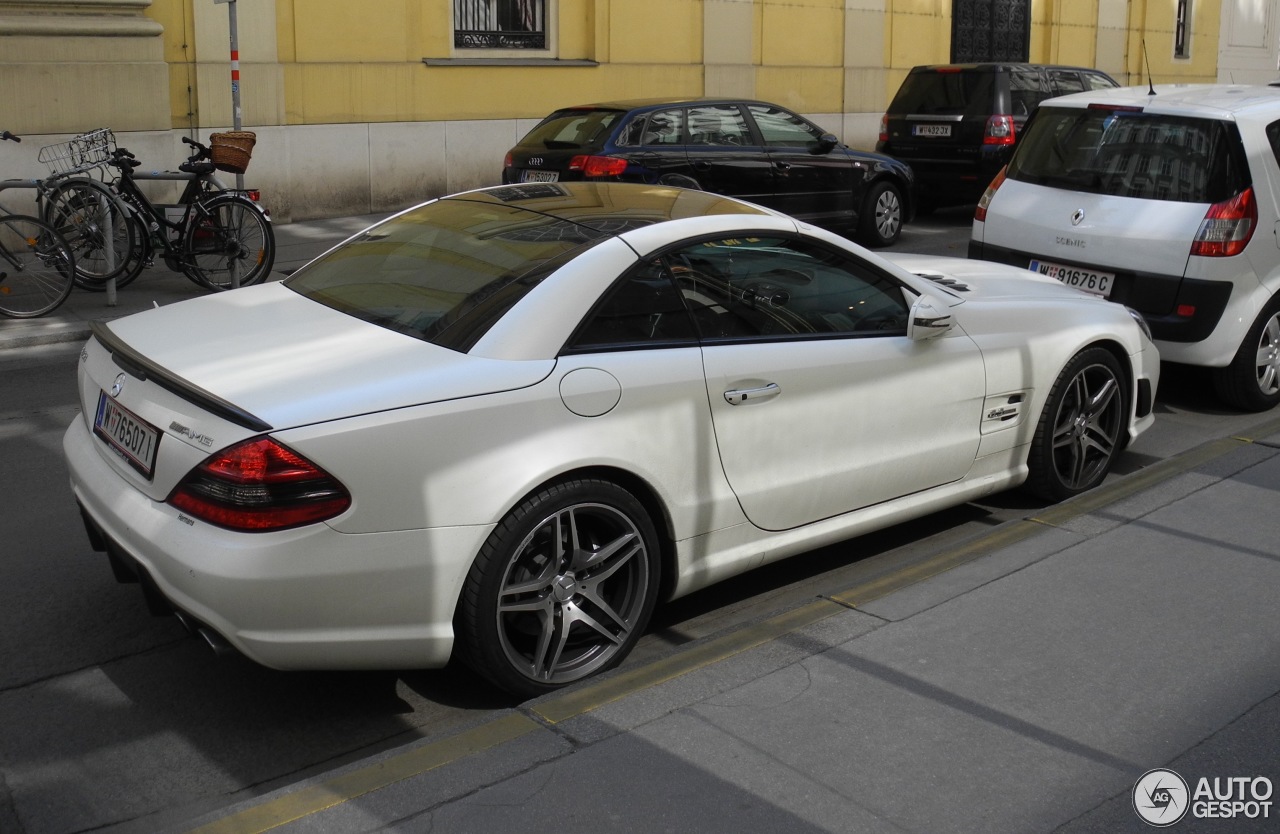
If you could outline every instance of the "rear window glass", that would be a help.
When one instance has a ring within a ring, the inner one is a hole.
[[[601,109],[597,110],[568,109],[557,111],[546,118],[521,140],[521,146],[531,146],[552,150],[570,150],[598,148],[602,146],[614,124],[624,115],[624,111]]]
[[[993,106],[996,74],[992,72],[922,72],[908,74],[890,106],[889,112],[897,114],[942,115],[990,115]]]
[[[1233,123],[1218,120],[1105,109],[1041,109],[1026,130],[1010,163],[1007,175],[1014,180],[1086,192],[1177,202],[1216,203],[1231,198],[1249,185],[1248,168],[1241,154],[1238,133]]]
[[[356,318],[454,350],[466,351],[517,302],[551,272],[583,250],[608,237],[609,233],[532,211],[493,203],[451,199],[436,201],[373,227],[295,273],[284,285],[310,299]]]

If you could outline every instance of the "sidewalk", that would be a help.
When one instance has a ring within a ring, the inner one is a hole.
[[[455,736],[418,742],[172,828],[205,832],[525,831],[532,832],[1062,832],[1078,834],[1151,830],[1134,812],[1133,786],[1150,769],[1171,767],[1193,792],[1200,778],[1265,777],[1280,784],[1280,621],[1275,602],[1280,583],[1280,418],[1261,419],[1252,435],[1212,442],[1022,520],[1007,523],[963,547],[938,555],[908,576],[824,596],[743,629],[683,648],[667,659],[504,711]],[[1175,832],[1278,831],[1275,796],[1264,819],[1183,818]],[[1174,792],[1177,809],[1190,797]]]
[[[162,306],[209,293],[180,274],[171,271],[158,262],[117,293],[117,306],[107,306],[107,292],[91,292],[76,288],[64,303],[49,315],[33,319],[0,318],[0,352],[5,349],[88,339],[90,322],[111,320],[158,305]],[[334,245],[385,217],[387,213],[273,225],[277,246],[277,254],[269,280],[279,280]]]

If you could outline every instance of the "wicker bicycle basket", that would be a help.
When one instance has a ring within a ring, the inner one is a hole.
[[[213,133],[210,138],[211,160],[217,169],[229,173],[244,174],[250,162],[252,149],[256,141],[255,133],[247,131],[229,131],[231,132]]]

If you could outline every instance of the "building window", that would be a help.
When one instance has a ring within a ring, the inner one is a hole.
[[[1191,0],[1177,0],[1174,45],[1174,57],[1180,59],[1190,59],[1191,35],[1190,31],[1191,19]]]
[[[534,49],[543,50],[547,48],[546,22],[547,0],[454,0],[454,47],[465,49]]]

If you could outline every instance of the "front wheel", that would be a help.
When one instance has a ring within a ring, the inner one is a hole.
[[[646,510],[630,493],[614,484],[598,480],[575,480],[545,488],[514,509],[490,535],[467,576],[455,618],[459,656],[472,668],[502,688],[527,698],[537,696],[614,667],[631,651],[647,624],[656,600],[658,581],[657,535]]]
[[[270,223],[259,208],[248,198],[234,194],[222,194],[194,207],[181,241],[180,264],[184,273],[197,284],[219,291],[260,283],[268,276],[274,263],[275,247],[274,233]]]
[[[1219,398],[1233,406],[1249,412],[1267,411],[1280,403],[1280,295],[1276,295],[1266,305],[1248,331],[1230,365],[1213,371],[1213,382]]]
[[[1026,487],[1033,493],[1051,501],[1059,501],[1093,488],[1102,482],[1123,447],[1128,411],[1126,388],[1119,363],[1111,353],[1101,348],[1090,348],[1076,355],[1063,370],[1052,388],[1036,429],[1028,460],[1030,472]]]
[[[8,215],[0,219],[0,314],[16,318],[29,318],[44,315],[59,306],[72,290],[75,274],[74,254],[67,241],[50,225],[33,217]]]
[[[108,280],[121,274],[127,267],[138,243],[134,219],[109,187],[87,177],[64,181],[54,189],[44,207],[43,218],[63,236],[71,247],[76,259],[76,284],[87,289],[104,289]]]
[[[882,181],[874,184],[868,192],[861,207],[856,235],[857,239],[865,245],[878,248],[891,245],[899,238],[903,222],[904,205],[900,191],[893,183]]]

